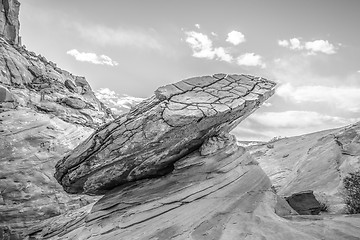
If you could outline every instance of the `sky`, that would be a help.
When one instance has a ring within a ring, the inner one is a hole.
[[[20,15],[22,43],[30,50],[42,55],[74,74],[86,77],[93,89],[104,101],[109,100],[120,105],[125,102],[130,103],[151,96],[157,87],[195,76],[211,75],[215,73],[244,73],[263,77],[278,82],[276,93],[254,113],[239,125],[234,132],[240,140],[268,140],[276,136],[293,136],[331,128],[340,127],[360,120],[360,33],[359,29],[360,15],[360,0],[305,0],[301,1],[287,0],[254,0],[250,1],[236,0],[178,1],[172,0],[132,1],[116,0],[97,1],[89,0],[63,1],[47,0],[20,0],[21,4]]]

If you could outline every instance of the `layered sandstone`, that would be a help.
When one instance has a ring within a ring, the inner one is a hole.
[[[323,131],[300,136],[285,138],[266,144],[259,144],[248,148],[253,157],[258,161],[277,189],[278,194],[286,197],[299,192],[312,190],[318,201],[327,206],[330,213],[344,213],[343,179],[350,173],[360,168],[360,123],[356,123],[342,128]]]
[[[55,176],[66,192],[73,193],[102,194],[119,185],[147,178],[160,176],[172,171],[175,162],[201,146],[204,141],[212,136],[223,132],[228,133],[240,122],[249,115],[274,92],[274,83],[263,78],[246,75],[236,75],[216,74],[212,76],[197,77],[188,79],[159,88],[155,91],[155,95],[136,106],[127,114],[101,127],[71,153],[56,165],[56,172]]]
[[[58,67],[52,62],[41,56],[27,50],[23,47],[16,44],[18,28],[18,2],[3,0],[0,6],[4,8],[0,15],[0,166],[0,234],[5,240],[4,233],[12,230],[25,229],[43,220],[60,214],[72,209],[81,207],[95,200],[86,196],[78,196],[70,195],[64,192],[53,176],[55,163],[92,133],[95,128],[113,119],[111,113],[95,96],[85,78],[74,75]]]

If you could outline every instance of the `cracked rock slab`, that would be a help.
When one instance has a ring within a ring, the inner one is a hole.
[[[158,88],[153,96],[137,105],[128,113],[101,127],[68,155],[57,163],[55,177],[68,193],[102,194],[120,185],[142,179],[160,176],[170,172],[174,162],[201,146],[206,139],[221,132],[229,132],[254,111],[267,99],[274,93],[275,83],[260,77],[255,77],[247,75],[236,75],[216,74],[212,76],[195,77]]]

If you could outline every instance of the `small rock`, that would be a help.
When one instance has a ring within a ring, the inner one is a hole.
[[[35,77],[36,78],[41,77],[43,75],[43,71],[39,68],[37,66],[33,65],[34,66],[29,66],[28,69]]]
[[[77,87],[76,86],[72,81],[68,79],[69,80],[66,80],[64,84],[67,89],[69,89],[70,93],[71,92],[77,93],[78,91]]]
[[[313,193],[313,191],[309,190],[308,191],[304,191],[297,193],[295,193],[290,196],[285,198],[285,199],[294,210],[301,215],[318,215],[320,212],[322,208],[320,204],[316,199]]]
[[[0,103],[5,102],[14,102],[14,99],[12,95],[9,90],[5,87],[0,85]]]
[[[82,100],[78,98],[73,97],[69,97],[69,98],[62,99],[62,102],[71,107],[77,109],[81,109],[85,108],[87,104]]]

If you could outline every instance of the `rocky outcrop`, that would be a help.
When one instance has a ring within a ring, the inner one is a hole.
[[[119,185],[142,179],[164,175],[173,170],[173,164],[178,160],[201,146],[204,141],[214,135],[232,130],[236,125],[258,108],[260,104],[273,94],[275,83],[262,78],[245,75],[234,75],[216,74],[212,76],[197,77],[188,79],[159,88],[155,91],[155,95],[136,106],[127,114],[100,128],[70,154],[57,164],[55,177],[68,193],[102,194]]]
[[[72,75],[68,72],[59,68],[53,63],[48,61],[41,56],[28,51],[23,47],[10,45],[8,42],[0,38],[0,112],[15,110],[22,107],[34,109],[38,112],[49,113],[58,117],[70,123],[74,123],[93,128],[95,128],[113,119],[111,111],[104,106],[97,98],[85,78]]]
[[[0,5],[1,10],[0,17],[0,177],[0,239],[16,239],[16,235],[12,230],[22,231],[43,220],[60,214],[70,210],[79,208],[96,200],[96,198],[78,195],[70,195],[64,192],[53,176],[55,163],[92,133],[95,128],[113,119],[111,113],[95,96],[85,78],[76,76],[58,67],[52,62],[41,56],[27,50],[19,44],[18,32],[19,28],[18,16],[19,4],[16,0],[1,0]]]
[[[266,143],[248,147],[248,149],[254,158],[258,161],[273,183],[279,195],[288,196],[298,192],[312,190],[317,200],[322,203],[327,205],[329,213],[340,213],[344,212],[343,186],[342,182],[344,177],[348,175],[348,173],[360,168],[360,164],[358,160],[360,156],[360,122],[346,127],[328,130],[295,137],[283,138],[271,143],[274,148],[268,148]]]
[[[298,239],[356,239],[360,230],[360,218],[347,216],[320,216],[314,219],[308,216],[298,217],[283,199],[279,198],[272,190],[270,180],[245,149],[237,145],[234,137],[222,134],[213,136],[202,149],[215,149],[210,146],[222,146],[216,152],[203,156],[198,149],[175,162],[173,173],[157,178],[145,179],[134,182],[129,182],[106,193],[98,202],[53,218],[29,229],[24,236],[34,239],[80,239],[89,240],[106,239],[110,240],[123,239],[135,240],[162,239],[184,240],[189,239],[216,239],[220,240],[237,239],[277,239],[281,240]],[[229,144],[223,145],[224,140]]]
[[[309,190],[310,191],[305,191],[297,193],[295,193],[290,196],[285,198],[286,200],[289,204],[295,211],[301,215],[316,215],[320,213],[321,211],[321,206],[319,202],[318,202],[313,194],[313,191]]]
[[[1,12],[0,13],[0,36],[2,36],[8,41],[13,44],[21,44],[21,42],[19,34],[20,23],[18,18],[19,16],[20,3],[16,0],[1,0],[0,5]]]

